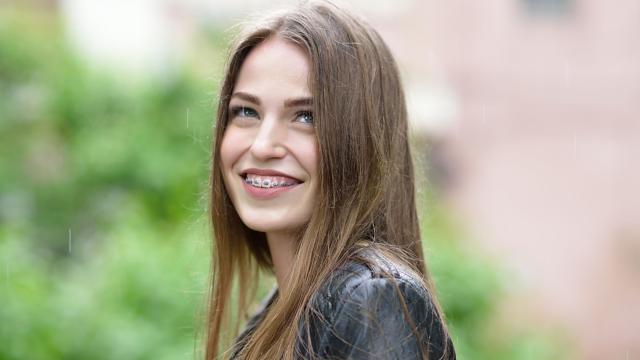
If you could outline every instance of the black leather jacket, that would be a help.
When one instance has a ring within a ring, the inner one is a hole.
[[[299,323],[299,339],[296,346],[297,357],[303,359],[422,359],[421,346],[428,353],[429,359],[456,359],[456,354],[451,339],[443,330],[441,320],[437,313],[427,290],[407,271],[370,251],[367,258],[393,275],[393,280],[379,276],[373,267],[354,261],[348,263],[334,272],[329,280],[316,295],[312,302],[314,310],[310,318]],[[277,295],[277,289],[274,289],[264,302],[262,308],[251,318],[242,334],[238,337],[232,358],[236,358],[237,354],[254,328],[259,324],[271,304]],[[407,320],[398,292],[403,296],[410,321]],[[416,332],[412,331],[411,322],[415,326]]]

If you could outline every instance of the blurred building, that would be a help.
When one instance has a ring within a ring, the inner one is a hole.
[[[76,49],[88,63],[95,67],[117,72],[122,72],[127,76],[164,76],[170,73],[183,62],[185,48],[193,29],[193,15],[188,12],[193,9],[193,4],[170,1],[141,0],[106,2],[97,0],[60,0],[60,7],[69,39]]]
[[[411,89],[436,89],[413,97],[414,103],[445,102],[447,111],[421,113],[413,103],[414,119],[428,126],[416,126],[436,140],[434,162],[445,165],[448,197],[458,210],[478,242],[491,253],[503,259],[513,270],[517,296],[512,300],[515,322],[532,319],[542,326],[552,324],[566,326],[577,345],[580,359],[640,359],[640,188],[640,14],[640,1],[622,0],[614,4],[595,0],[495,0],[489,1],[453,0],[449,1],[416,1],[400,18],[376,18],[377,24],[398,56]]]

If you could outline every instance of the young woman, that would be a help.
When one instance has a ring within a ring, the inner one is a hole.
[[[232,48],[219,99],[211,182],[211,215],[214,232],[213,273],[207,328],[206,359],[227,358],[250,359],[452,359],[456,357],[424,262],[416,209],[413,168],[407,136],[407,117],[404,97],[396,64],[381,37],[362,20],[327,2],[307,2],[290,11],[278,13],[247,27]],[[278,284],[238,337],[231,313],[234,308],[236,319],[246,319],[261,270],[274,273]]]

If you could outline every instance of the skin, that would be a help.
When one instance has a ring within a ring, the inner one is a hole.
[[[226,189],[237,212],[245,225],[254,230],[265,232],[274,265],[274,269],[279,287],[284,289],[294,255],[295,239],[293,232],[306,224],[311,216],[316,200],[318,188],[318,152],[316,135],[311,110],[311,92],[308,85],[310,62],[305,53],[295,45],[282,39],[275,37],[265,41],[252,50],[242,65],[229,105],[230,117],[220,148],[221,163]],[[244,187],[241,173],[250,168],[277,170],[303,182],[272,199],[257,199],[251,196]]]

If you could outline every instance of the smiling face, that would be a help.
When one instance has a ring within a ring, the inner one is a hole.
[[[253,230],[270,233],[287,233],[296,230],[308,222],[315,204],[318,187],[318,151],[312,112],[312,96],[308,84],[310,66],[309,59],[302,49],[282,39],[275,37],[266,40],[251,51],[241,67],[229,104],[229,117],[220,148],[221,165],[226,189],[235,208],[244,224]]]

